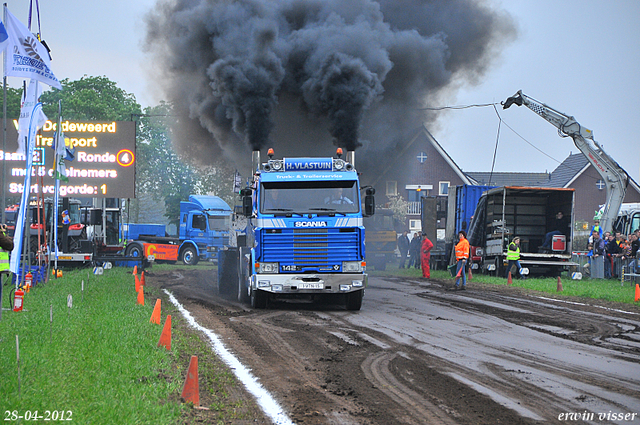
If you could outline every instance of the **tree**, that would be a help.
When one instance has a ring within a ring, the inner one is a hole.
[[[164,201],[166,210],[165,215],[170,223],[179,224],[180,201],[187,200],[190,194],[214,194],[222,197],[229,202],[232,191],[232,183],[233,173],[222,162],[214,162],[209,166],[204,168],[195,166],[186,158],[176,152],[171,142],[172,135],[171,128],[176,123],[172,105],[161,101],[160,105],[146,108],[140,118],[137,149],[138,160],[136,193],[153,193],[157,201]]]
[[[408,206],[409,204],[402,196],[398,195],[399,196],[388,196],[390,201],[388,206],[393,212],[393,218],[405,224],[408,210]]]
[[[20,114],[21,98],[23,90],[22,88],[18,89],[15,88],[7,87],[7,103],[6,101],[7,109],[7,116],[6,114],[8,120],[18,118]]]
[[[44,112],[52,121],[58,116],[58,101],[62,100],[63,117],[67,119],[85,121],[130,121],[134,115],[141,115],[141,106],[137,103],[134,95],[119,88],[115,83],[104,76],[100,77],[90,77],[86,75],[79,80],[71,81],[67,78],[61,81],[63,90],[52,89],[42,94],[41,98]]]

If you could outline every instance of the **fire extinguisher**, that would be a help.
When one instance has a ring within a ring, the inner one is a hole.
[[[15,292],[14,302],[14,306],[13,311],[16,312],[22,311],[23,307],[24,291],[21,289],[17,289]]]
[[[27,294],[29,292],[32,285],[33,276],[31,272],[29,271],[25,276],[25,286]]]

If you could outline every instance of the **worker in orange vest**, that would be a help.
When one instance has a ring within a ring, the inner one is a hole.
[[[430,278],[430,252],[433,247],[433,243],[429,240],[426,235],[423,235],[423,239],[421,247],[421,265],[424,278]]]
[[[458,234],[459,238],[459,242],[455,245],[455,253],[457,262],[456,273],[455,290],[461,289],[464,290],[466,289],[466,264],[469,258],[470,245],[466,237],[466,232],[462,229]],[[462,280],[461,287],[460,284],[460,280]]]

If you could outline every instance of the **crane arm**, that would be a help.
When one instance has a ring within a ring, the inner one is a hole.
[[[503,109],[507,109],[512,105],[525,106],[555,126],[558,130],[558,134],[562,137],[571,137],[578,148],[599,173],[606,185],[606,201],[601,219],[601,226],[606,230],[611,230],[625,196],[628,179],[628,175],[602,148],[595,140],[591,130],[579,124],[573,117],[563,113],[518,91],[515,95],[502,102]]]

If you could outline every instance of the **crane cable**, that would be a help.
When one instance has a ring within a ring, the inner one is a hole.
[[[487,103],[463,105],[418,108],[418,110],[438,111],[445,110],[459,110],[477,107],[493,107],[498,119],[498,125],[495,148],[494,153],[489,181],[490,184],[494,170],[495,163],[497,155],[497,151],[501,128],[502,123],[503,124],[516,135],[526,143],[545,156],[559,164],[564,163],[543,151],[525,138],[514,129],[505,121],[503,120],[496,107],[496,105],[500,105],[500,102],[494,102],[492,103]],[[567,165],[568,168],[576,173],[582,170]],[[589,176],[589,178],[596,179]]]

